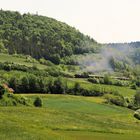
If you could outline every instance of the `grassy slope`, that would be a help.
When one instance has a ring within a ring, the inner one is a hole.
[[[72,85],[76,82],[79,82],[80,83],[82,87],[90,88],[99,87],[106,89],[107,91],[109,90],[113,90],[117,91],[116,90],[120,92],[122,95],[132,97],[135,93],[136,91],[131,89],[127,87],[121,87],[115,86],[105,85],[97,84],[93,84],[89,82],[85,79],[81,79],[80,77],[80,79],[76,78],[75,80],[75,78],[69,79],[67,77],[66,81],[67,80],[69,85],[72,86],[74,86]],[[8,61],[23,65],[29,66],[30,67],[34,65],[33,63],[28,62],[27,63],[25,58],[21,58],[15,57],[11,55],[4,54],[0,54],[0,62],[3,62]],[[14,75],[12,74],[20,75],[22,73],[23,76],[24,74],[24,72],[16,72],[12,71],[7,73],[6,72],[1,70],[0,73],[3,75]],[[40,69],[45,69],[47,66],[41,64],[35,63],[36,66]]]
[[[26,59],[24,58],[19,58],[11,55],[5,54],[0,54],[0,62],[8,62],[6,61],[11,62],[13,62],[17,64],[24,65],[29,66],[27,67],[32,67],[34,64],[34,63],[26,62]],[[35,63],[35,65],[40,69],[45,69],[47,66],[37,63]]]
[[[17,140],[28,140],[26,139],[35,140],[44,140],[48,139],[53,140],[62,139],[75,140],[73,139],[80,140],[86,140],[84,139],[93,140],[134,140],[132,139],[138,140],[140,135],[140,126],[138,121],[133,118],[133,111],[124,108],[108,105],[102,104],[103,99],[101,98],[78,97],[65,95],[40,95],[44,102],[43,108],[25,107],[0,107],[0,138],[4,140],[8,140],[12,139]],[[25,95],[32,99],[37,95]]]
[[[127,109],[108,105],[100,104],[104,100],[101,98],[91,98],[79,97],[60,95],[41,95],[44,101],[44,105],[41,109],[29,107],[0,107],[0,138],[4,140],[8,140],[12,139],[17,140],[22,139],[20,140],[25,140],[29,139],[32,140],[61,139],[67,139],[86,140],[84,139],[93,140],[119,140],[117,139],[124,140],[139,139],[140,134],[139,132],[140,128],[139,123],[133,117],[133,112]],[[84,79],[76,79],[66,79],[69,85],[69,86],[73,86],[76,81],[80,83],[82,87],[87,88],[93,88],[97,86],[102,87],[108,90],[119,90],[122,95],[127,96],[133,96],[136,91],[125,87],[120,87],[105,85],[99,85],[90,83]],[[9,55],[0,54],[0,62],[11,61],[23,65],[29,66],[33,66],[33,63],[25,62],[25,59],[21,58],[14,57]],[[14,71],[9,72],[5,74],[5,71],[0,71],[6,76],[15,74],[18,75],[18,72]],[[38,68],[43,69],[47,67],[44,65],[36,64]],[[36,96],[33,95],[27,95],[32,99]],[[19,71],[19,75],[22,74]],[[25,74],[23,71],[22,75]]]
[[[88,89],[92,89],[93,87],[93,89],[97,87],[99,87],[105,89],[107,91],[113,91],[111,90],[116,91],[117,91],[125,97],[133,97],[133,96],[136,92],[136,90],[131,89],[128,87],[122,87],[110,85],[98,84],[94,84],[89,82],[85,79],[80,78],[78,79],[79,78],[74,79],[76,78],[72,78],[67,80],[70,87],[71,86],[73,85],[73,82],[79,82],[80,83],[82,87],[84,87]]]

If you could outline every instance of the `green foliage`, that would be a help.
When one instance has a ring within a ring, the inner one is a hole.
[[[136,86],[140,87],[140,77],[137,77],[137,79],[135,81]]]
[[[113,70],[118,71],[123,71],[124,70],[129,71],[130,67],[129,66],[125,61],[121,61],[112,57],[110,60],[110,64],[113,69]]]
[[[0,61],[0,69],[7,71],[16,70],[23,71],[27,72],[25,71],[29,71],[29,69],[33,69],[34,68],[30,68],[24,65],[16,64],[12,62],[7,62],[1,63]]]
[[[139,120],[140,120],[140,109],[136,110],[134,113],[134,117]]]
[[[0,101],[0,106],[23,106],[23,105],[27,106],[31,106],[31,103],[29,99],[23,96],[17,96],[13,94],[7,93],[6,92],[3,96],[3,97]]]
[[[104,79],[104,83],[106,84],[110,84],[108,85],[112,84],[111,78],[107,75],[105,75]]]
[[[48,66],[54,66],[54,64],[50,61],[47,60],[43,58],[39,59],[40,64],[42,64]]]
[[[89,96],[102,96],[107,93],[111,93],[106,91],[102,88],[98,87],[90,88],[86,88],[83,86],[81,86],[81,84],[77,82],[76,82],[73,87],[69,89],[69,93],[72,94],[76,95]]]
[[[88,80],[89,82],[99,84],[100,83],[99,79],[95,78],[89,78]]]
[[[88,81],[92,83],[99,84],[113,85],[118,86],[125,86],[123,87],[127,86],[125,87],[129,86],[130,82],[129,81],[125,81],[111,78],[108,76],[103,77],[105,78],[88,78]],[[131,88],[134,89],[136,88]]]
[[[0,48],[7,48],[10,54],[14,54],[16,53],[29,55],[37,59],[44,58],[56,64],[60,64],[61,58],[75,54],[81,54],[90,52],[94,52],[97,50],[97,46],[101,46],[95,41],[89,37],[84,35],[74,28],[67,25],[67,24],[57,21],[54,19],[42,16],[27,14],[25,14],[21,15],[20,13],[16,12],[6,11],[0,10],[0,29],[1,43]]]
[[[135,103],[137,106],[140,106],[140,91],[138,90],[135,95],[134,97]]]
[[[42,107],[43,104],[41,98],[40,97],[36,97],[36,98],[34,102],[34,106],[38,107]]]
[[[81,91],[81,87],[79,83],[77,81],[74,85],[74,89],[73,89],[75,93],[76,93]]]
[[[136,84],[132,84],[131,87],[131,88],[136,90],[137,89],[137,85]]]
[[[50,90],[51,90],[52,93],[57,94],[63,94],[67,91],[65,91],[67,86],[66,87],[66,83],[65,85],[60,77],[56,79],[53,83],[53,85]]]
[[[132,58],[135,63],[136,64],[140,64],[140,48],[138,48],[140,47],[136,48],[134,55],[133,54]]]
[[[0,84],[0,99],[1,99],[5,92],[5,88]]]
[[[43,78],[35,76],[36,75],[29,74],[26,76],[24,76],[20,78],[14,77],[14,76],[10,78],[9,83],[9,87],[13,88],[16,93],[46,93],[48,92],[47,85],[47,84]]]
[[[2,41],[1,39],[0,41],[0,53],[8,53],[8,51],[5,47],[3,42]]]
[[[111,103],[116,105],[119,106],[127,107],[126,101],[125,101],[124,97],[118,94],[117,95],[109,94],[111,95],[107,94],[105,97],[105,98],[107,101],[107,103]]]

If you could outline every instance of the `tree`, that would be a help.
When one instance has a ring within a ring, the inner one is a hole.
[[[21,80],[15,77],[11,77],[9,81],[9,88],[10,86],[13,90],[14,89],[15,92],[17,93],[21,92],[19,90],[20,81]]]
[[[43,104],[41,98],[40,97],[36,97],[35,102],[34,100],[34,105],[37,107],[42,107]]]
[[[28,93],[29,91],[29,87],[30,89],[29,84],[29,80],[27,76],[26,76],[22,78],[21,81],[21,92],[24,93]]]
[[[134,97],[135,103],[137,106],[140,106],[140,90],[138,91],[137,91]]]
[[[56,79],[53,84],[52,90],[54,94],[64,94],[65,92],[65,87],[63,83],[61,78],[60,77]]]
[[[74,86],[74,90],[73,88],[75,94],[79,92],[80,92],[81,88],[80,84],[77,82],[76,82]]]
[[[5,92],[5,88],[1,85],[0,86],[0,99],[1,99]]]
[[[29,83],[29,92],[34,93],[32,92],[37,93],[39,90],[39,86],[37,77],[33,75],[29,75],[28,77]]]
[[[66,24],[50,18],[42,16],[27,14],[21,15],[21,14],[17,12],[5,11],[1,10],[0,13],[0,36],[1,40],[0,47],[0,52],[5,50],[5,48],[9,50],[7,51],[11,54],[16,53],[30,55],[35,58],[37,59],[44,58],[53,62],[56,64],[59,64],[61,59],[67,56],[71,56],[74,54],[82,54],[90,52],[94,52],[97,47],[97,46],[101,46],[95,41],[89,37],[84,35],[74,28],[69,26]]]
[[[111,78],[107,75],[105,75],[104,80],[104,84],[112,84]]]
[[[140,120],[140,109],[136,110],[134,113],[134,117],[139,120]]]
[[[2,41],[1,39],[0,41],[0,53],[8,53],[8,51],[5,47],[3,42]]]

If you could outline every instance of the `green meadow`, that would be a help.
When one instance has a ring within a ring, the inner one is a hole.
[[[81,86],[87,89],[101,88],[105,90],[106,91],[117,91],[122,95],[125,97],[133,97],[136,92],[136,90],[132,89],[129,88],[131,87],[123,87],[111,85],[98,84],[94,84],[89,82],[85,79],[79,78],[80,79],[76,78],[70,78],[72,79],[67,79],[68,85],[71,86],[72,86],[74,82],[77,82],[81,84]]]
[[[46,140],[77,140],[86,140],[84,139],[93,140],[134,140],[138,140],[140,136],[140,122],[136,120],[133,116],[133,111],[128,109],[111,105],[104,104],[104,99],[100,97],[86,97],[66,95],[42,95],[31,94],[27,95],[22,95],[28,97],[32,101],[36,96],[40,96],[43,101],[43,108],[27,107],[21,107],[23,106],[15,107],[0,107],[0,138],[4,140]]]
[[[26,56],[21,57],[17,57],[13,55],[4,54],[0,53],[0,62],[13,62],[20,65],[24,65],[28,67],[33,67],[31,66],[36,65],[37,68],[41,69],[45,69],[46,67],[47,66],[37,63],[37,61],[33,63],[34,62],[28,62],[26,58],[24,57]]]

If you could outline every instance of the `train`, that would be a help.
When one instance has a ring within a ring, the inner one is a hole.
[[[86,74],[75,74],[75,76],[73,77],[78,78],[91,78],[102,79],[106,76],[100,75]],[[111,76],[112,79],[123,80],[127,81],[131,79],[127,77],[119,77]]]

